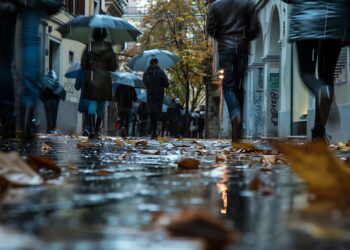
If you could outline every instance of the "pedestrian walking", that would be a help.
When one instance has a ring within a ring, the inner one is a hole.
[[[111,43],[104,41],[108,34],[105,28],[95,28],[93,31],[93,41],[87,45],[83,53],[81,61],[81,68],[83,69],[84,75],[83,82],[84,80],[84,97],[89,99],[88,112],[89,125],[90,131],[89,138],[93,138],[97,135],[99,135],[100,128],[104,117],[104,113],[106,102],[112,100],[112,84],[110,72],[115,70],[117,66],[116,56],[113,51]]]
[[[21,53],[22,73],[22,89],[20,94],[21,108],[22,139],[28,141],[33,139],[34,132],[33,130],[34,126],[33,121],[35,109],[42,87],[41,78],[41,58],[42,56],[40,46],[39,26],[43,17],[47,15],[51,15],[57,12],[63,4],[63,0],[37,1],[31,1],[19,0],[17,1],[3,0],[0,3],[0,69],[0,118],[4,127],[3,138],[10,138],[15,137],[16,127],[15,100],[15,91],[12,73],[12,66],[14,59],[15,35],[17,15],[21,21],[20,42],[22,54]]]
[[[168,79],[164,71],[159,67],[157,57],[150,60],[150,64],[143,76],[143,81],[147,88],[147,98],[148,106],[150,117],[150,122],[151,138],[154,139],[157,137],[157,124],[159,119],[162,112],[162,108],[164,96],[164,89],[168,87],[169,85]]]
[[[136,93],[135,88],[127,85],[118,85],[115,92],[115,99],[117,103],[117,108],[120,120],[121,126],[121,132],[120,132],[122,137],[127,137],[129,134],[129,127],[130,115],[133,103],[137,101],[137,97]]]
[[[62,86],[59,82],[56,73],[52,70],[51,69],[47,75],[46,74],[45,86],[44,90],[41,96],[41,99],[44,105],[45,112],[47,125],[47,133],[50,134],[57,134],[56,128],[57,122],[57,117],[59,105],[61,99],[64,101],[66,97],[66,92]]]
[[[80,94],[78,108],[78,110],[81,114],[82,112],[83,126],[83,136],[89,136],[90,132],[89,120],[88,111],[89,101],[88,99],[84,97],[84,88],[83,83],[84,85],[83,76],[84,74],[82,70],[80,69],[77,74],[76,80],[74,86],[74,87],[78,92],[80,89]]]
[[[138,126],[138,132],[140,137],[143,137],[147,135],[148,127],[148,114],[149,114],[148,110],[148,106],[146,102],[140,102],[140,103],[137,114]]]
[[[328,144],[325,127],[327,122],[334,94],[334,76],[336,66],[342,47],[350,45],[350,1],[346,0],[331,1],[327,0],[281,0],[290,4],[291,9],[289,13],[289,42],[296,42],[297,54],[298,52],[299,71],[302,79],[307,88],[314,94],[316,99],[315,106],[315,123],[312,132],[312,140],[321,141]]]
[[[260,32],[260,25],[255,8],[255,1],[248,0],[244,1],[240,0],[217,0],[210,5],[208,14],[207,31],[218,43],[219,63],[219,68],[224,70],[224,78],[222,82],[223,94],[228,107],[232,128],[232,141],[240,139],[242,135],[243,101],[243,81],[247,66],[250,43],[252,40],[256,39]]]

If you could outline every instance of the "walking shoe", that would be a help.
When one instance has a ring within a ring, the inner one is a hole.
[[[126,136],[126,128],[125,127],[121,127],[120,134],[120,135],[122,138],[126,138],[127,134]]]
[[[240,117],[236,117],[231,121],[232,129],[232,142],[236,142],[242,139],[242,123]]]
[[[101,137],[100,132],[102,121],[101,119],[97,119],[95,127],[95,135],[96,137],[100,137],[100,135]]]
[[[314,129],[310,130],[312,131],[312,141],[315,142],[320,142],[326,145],[329,145],[330,144],[328,138],[328,137],[325,132],[325,129]]]
[[[89,135],[89,139],[91,139],[95,137],[95,115],[90,115],[88,116],[89,122],[89,131],[90,129]]]

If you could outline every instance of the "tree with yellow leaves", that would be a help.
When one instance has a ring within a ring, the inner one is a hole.
[[[212,55],[211,46],[208,41],[208,37],[205,30],[207,9],[202,0],[191,1],[185,0],[155,0],[143,20],[143,26],[144,34],[141,41],[140,51],[155,48],[168,50],[177,54],[180,58],[179,62],[172,68],[167,70],[170,76],[171,85],[167,92],[169,96],[179,97],[182,103],[186,103],[186,107],[193,111],[205,100],[205,77],[211,74],[211,59]]]

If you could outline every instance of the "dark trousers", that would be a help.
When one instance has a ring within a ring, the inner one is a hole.
[[[305,41],[296,41],[299,63],[299,70],[303,81],[307,88],[316,96],[315,119],[315,124],[314,129],[320,131],[324,131],[329,114],[334,94],[334,74],[336,65],[341,51],[342,45],[342,41],[312,40]],[[318,74],[318,78],[316,78],[316,67]]]
[[[57,100],[43,100],[46,117],[47,125],[47,132],[49,132],[56,129],[57,118],[59,103],[61,101]]]
[[[157,135],[157,126],[159,118],[159,113],[153,112],[151,112],[150,115],[150,129],[151,135],[152,137],[156,137]]]
[[[126,135],[128,135],[129,121],[129,111],[121,111],[123,112],[119,112],[120,120],[121,124],[122,125],[120,126],[125,128]]]
[[[247,68],[248,56],[248,52],[246,49],[234,48],[235,49],[227,48],[219,48],[219,68],[224,70],[224,78],[222,82],[223,92],[224,97],[228,108],[230,119],[233,120],[238,115],[242,113],[243,104],[244,100],[243,85],[243,81],[245,73]]]

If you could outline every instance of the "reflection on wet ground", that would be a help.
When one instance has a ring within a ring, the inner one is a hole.
[[[259,171],[259,163],[251,164],[255,160],[260,160],[260,155],[245,157],[243,153],[239,158],[222,163],[215,163],[215,152],[229,146],[228,141],[200,141],[204,148],[194,147],[192,141],[176,141],[161,143],[149,140],[147,145],[136,146],[131,143],[121,146],[112,138],[95,141],[87,147],[78,148],[77,143],[82,139],[62,136],[43,137],[31,145],[22,145],[19,141],[0,142],[2,151],[17,150],[24,156],[31,154],[45,155],[55,160],[62,171],[61,177],[43,186],[10,189],[1,197],[0,210],[0,249],[134,249],[202,249],[201,242],[182,238],[170,238],[163,229],[152,227],[157,214],[177,212],[185,208],[207,208],[221,220],[228,219],[242,234],[241,240],[231,248],[243,250],[250,249],[348,249],[349,241],[343,239],[333,240],[313,237],[304,229],[289,227],[294,210],[306,206],[306,197],[303,186],[286,165],[277,165],[268,172]],[[177,166],[176,161],[189,155],[201,161],[200,169],[192,170],[180,170]],[[258,192],[250,191],[249,182],[259,173],[261,183]],[[45,153],[41,149],[42,141],[53,148]],[[342,232],[350,233],[350,222],[342,226]],[[268,145],[258,142],[257,147],[268,150]],[[100,170],[106,171],[102,175]],[[335,218],[332,223],[338,222]]]

